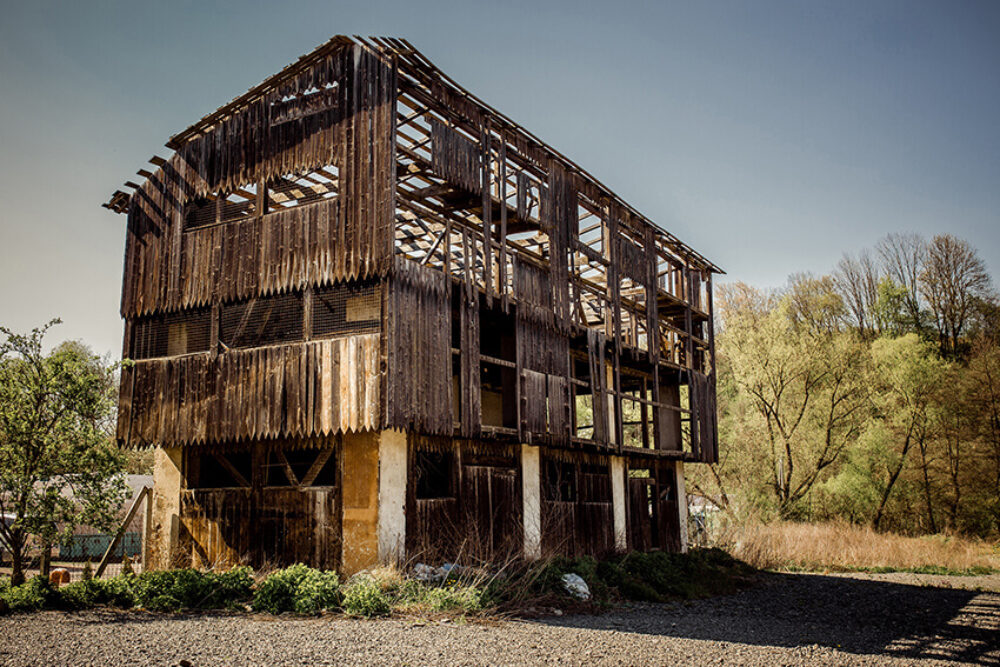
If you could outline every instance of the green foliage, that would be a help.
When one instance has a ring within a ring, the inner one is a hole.
[[[204,572],[192,569],[183,569],[149,572],[138,575],[123,575],[117,578],[130,588],[134,597],[135,605],[157,611],[173,611],[183,609],[198,609],[234,607],[251,599],[253,580],[250,568],[240,566],[223,573]]]
[[[577,558],[556,557],[547,563],[534,581],[533,588],[536,594],[567,595],[562,585],[562,575],[574,572],[586,581],[594,600],[599,603],[606,603],[618,598],[631,600],[660,602],[677,599],[691,599],[730,591],[739,587],[755,570],[718,549],[694,549],[686,554],[659,552],[644,553],[636,552],[600,561],[588,556]]]
[[[368,574],[358,574],[349,580],[342,590],[342,610],[349,615],[369,618],[388,615],[392,608],[392,601],[378,580]]]
[[[301,614],[313,614],[336,608],[339,601],[339,578],[335,572],[317,570],[302,564],[297,564],[273,573],[259,584],[253,598],[253,608],[258,611],[263,611],[274,614],[285,612],[293,612]]]
[[[92,562],[88,559],[85,563],[81,573],[81,578],[85,581],[92,580],[94,576],[94,572]]]
[[[124,480],[124,458],[112,441],[111,432],[116,397],[113,367],[79,342],[63,343],[47,354],[43,353],[43,337],[56,320],[23,336],[0,326],[5,339],[0,345],[0,512],[13,515],[13,523],[0,522],[0,536],[8,543],[13,554],[15,583],[20,583],[28,536],[36,536],[41,543],[56,544],[71,534],[75,526],[85,524],[109,531],[128,490]]]
[[[712,466],[693,466],[685,471],[688,492],[710,498],[726,511],[726,522],[823,521],[842,519],[904,534],[936,533],[945,530],[988,538],[1000,534],[1000,325],[996,298],[952,280],[954,272],[969,271],[981,288],[984,284],[974,251],[956,239],[936,238],[929,247],[918,237],[905,235],[886,238],[876,249],[881,260],[842,261],[834,280],[795,275],[786,288],[768,293],[740,283],[721,286],[717,292],[716,380],[721,462]],[[926,264],[930,246],[941,256],[936,266]],[[851,305],[847,317],[837,300]],[[950,256],[964,260],[964,264],[943,261]],[[927,290],[939,288],[933,303]]]
[[[475,586],[461,586],[447,585],[445,586],[427,588],[424,599],[432,611],[449,611],[460,610],[469,614],[483,610],[483,591]]]

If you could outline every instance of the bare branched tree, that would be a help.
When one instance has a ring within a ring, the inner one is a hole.
[[[970,244],[949,234],[937,236],[928,244],[924,268],[919,277],[920,290],[927,302],[934,317],[942,351],[954,354],[958,348],[960,337],[973,314],[977,302],[989,294],[991,281],[985,265]]]
[[[881,277],[881,269],[866,248],[856,257],[845,253],[834,270],[833,277],[836,287],[861,335],[867,337],[880,333],[878,319],[874,315],[878,297],[878,287]]]
[[[886,236],[876,244],[876,250],[881,260],[883,271],[897,284],[905,288],[907,295],[905,301],[906,312],[912,320],[914,327],[919,327],[920,319],[920,280],[927,254],[927,243],[920,235],[913,233],[894,233]]]

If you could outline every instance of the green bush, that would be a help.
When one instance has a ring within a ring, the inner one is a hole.
[[[46,577],[40,576],[35,576],[23,584],[15,587],[8,587],[1,594],[10,612],[36,611],[46,607],[59,607],[59,593],[50,583]]]
[[[382,589],[381,584],[368,574],[361,574],[351,578],[343,589],[342,609],[349,615],[371,618],[371,617],[388,615],[391,610],[391,600]]]
[[[116,578],[131,589],[137,606],[159,611],[171,611],[186,609],[226,608],[236,606],[249,600],[252,594],[253,581],[250,568],[241,566],[220,574],[189,569],[146,572],[140,575],[126,575]]]
[[[317,570],[302,564],[296,564],[282,570],[276,571],[259,584],[253,598],[253,610],[276,614],[293,611],[302,614],[315,614],[325,610],[336,608],[339,600],[339,578],[335,572]]]
[[[481,590],[472,586],[445,586],[441,587],[432,587],[426,590],[425,600],[433,611],[446,611],[459,610],[469,613],[481,611],[483,607],[483,594]]]
[[[337,608],[339,601],[339,579],[336,573],[332,571],[325,572],[313,569],[306,574],[297,586],[294,596],[294,612],[301,614],[316,614],[322,611]]]

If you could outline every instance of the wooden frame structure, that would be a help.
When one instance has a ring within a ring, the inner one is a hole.
[[[650,478],[650,469],[717,460],[711,278],[720,269],[637,212],[587,172],[451,80],[405,40],[338,36],[175,136],[167,144],[175,153],[138,172],[144,181],[114,193],[105,207],[129,215],[121,311],[125,322],[124,356],[136,360],[122,375],[118,438],[125,446],[178,450],[177,473],[190,486],[190,456],[222,456],[221,469],[249,489],[247,515],[275,510],[289,499],[262,502],[269,452],[329,449],[335,490],[304,505],[298,522],[316,526],[315,506],[346,518],[337,539],[347,549],[347,488],[339,488],[358,434],[407,433],[407,521],[424,510],[415,494],[415,454],[428,446],[455,448],[458,471],[493,450],[509,452],[491,471],[465,471],[473,479],[508,479],[507,468],[523,470],[522,447],[543,447],[546,461],[570,462],[579,497],[595,472],[615,457]],[[625,538],[606,533],[589,540],[582,520],[561,532],[579,553],[605,550]],[[212,530],[228,549],[233,541],[188,493],[190,539]],[[221,453],[252,452],[242,473]],[[600,503],[611,500],[549,500],[541,506]],[[427,541],[405,527],[407,546]],[[343,557],[322,557],[327,566],[345,566]],[[659,542],[661,548],[678,547],[676,534]],[[491,515],[478,504],[478,527]]]

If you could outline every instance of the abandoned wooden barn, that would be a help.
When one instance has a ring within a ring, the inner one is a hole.
[[[156,447],[155,489],[148,543],[152,565],[301,562],[353,572],[379,561],[464,554],[467,558],[685,548],[686,514],[682,465],[717,460],[711,278],[717,267],[633,209],[583,169],[453,82],[403,39],[336,37],[169,140],[170,158],[156,158],[104,206],[128,216],[121,314],[125,320],[124,356],[135,361],[122,374],[117,438],[126,447]]]

